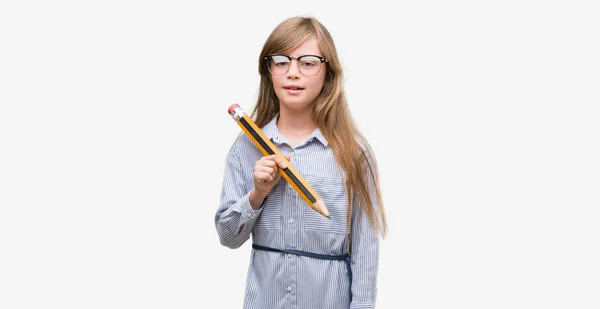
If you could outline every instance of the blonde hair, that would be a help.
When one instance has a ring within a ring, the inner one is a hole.
[[[343,88],[343,74],[333,39],[327,29],[313,17],[293,17],[285,20],[278,25],[270,35],[264,45],[259,58],[259,72],[261,76],[260,87],[257,103],[251,114],[259,128],[265,126],[279,111],[279,100],[276,95],[264,57],[269,54],[284,53],[295,48],[308,39],[316,39],[318,46],[324,57],[328,59],[326,74],[322,91],[313,103],[313,118],[332,150],[338,165],[345,176],[345,186],[348,199],[348,207],[347,228],[349,228],[352,210],[352,200],[354,196],[368,218],[374,231],[381,234],[384,239],[388,230],[382,201],[377,164],[370,145],[357,129],[353,121],[348,108]]]

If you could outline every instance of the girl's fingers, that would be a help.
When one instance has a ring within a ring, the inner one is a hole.
[[[277,164],[277,166],[283,169],[285,169],[287,167],[287,163],[285,161],[278,157],[277,157],[274,159]],[[289,156],[286,156],[286,160],[290,161],[288,160]]]
[[[255,176],[257,181],[260,182],[270,182],[274,180],[274,176],[269,173],[263,172],[259,173],[258,172]]]
[[[272,174],[274,175],[276,171],[274,168],[266,166],[258,166],[255,170],[255,172],[261,172],[265,173]]]
[[[260,164],[264,166],[276,167],[274,166],[276,166],[275,157],[274,157],[270,159],[266,159],[268,157],[265,157],[265,159],[261,159],[262,162]]]
[[[279,172],[279,168],[283,169],[287,168],[287,164],[286,159],[289,163],[290,157],[289,155],[285,155],[285,160],[280,157],[276,155],[269,155],[261,158],[256,164],[254,170],[254,175],[257,182],[271,182],[279,178],[280,174]]]

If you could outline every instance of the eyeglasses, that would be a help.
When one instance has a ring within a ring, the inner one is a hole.
[[[323,57],[314,55],[305,55],[298,57],[294,57],[286,55],[280,54],[275,54],[271,55],[268,55],[263,58],[267,61],[267,66],[270,73],[274,75],[281,75],[286,74],[289,70],[291,63],[292,59],[296,59],[298,63],[298,67],[300,72],[305,75],[310,76],[316,75],[320,72],[322,63],[327,61],[327,59]]]

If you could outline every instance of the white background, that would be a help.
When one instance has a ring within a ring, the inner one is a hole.
[[[341,1],[261,2],[245,1],[202,4],[198,1],[2,1],[0,13],[0,308],[242,308],[250,242],[236,251],[220,246],[213,219],[218,206],[225,155],[240,129],[226,111],[235,102],[250,112],[258,92],[258,55],[268,35],[279,22],[296,14],[318,18],[332,33],[345,71],[346,92],[353,116],[377,154],[390,233],[381,245],[377,308],[600,308],[600,124],[600,33],[599,10],[589,1],[404,1],[394,5],[373,1],[350,5]]]

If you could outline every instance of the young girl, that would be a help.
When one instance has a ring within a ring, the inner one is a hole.
[[[262,309],[277,308],[319,309],[324,308],[374,308],[376,299],[379,245],[379,236],[386,237],[386,221],[382,204],[375,157],[368,143],[357,130],[352,121],[343,91],[342,71],[333,40],[326,28],[314,18],[294,17],[284,21],[276,27],[265,43],[259,58],[260,90],[256,106],[251,116],[266,135],[322,198],[330,214],[329,219],[310,208],[287,181],[281,177],[278,168],[285,168],[284,161],[274,156],[264,156],[248,137],[242,134],[236,139],[227,156],[220,204],[215,217],[216,228],[222,244],[230,248],[238,248],[252,236],[252,251],[247,279],[244,308]]]

